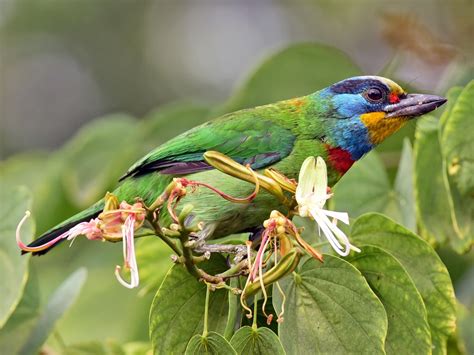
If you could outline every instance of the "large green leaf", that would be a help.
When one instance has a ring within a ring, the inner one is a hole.
[[[440,140],[443,154],[446,160],[449,174],[452,178],[462,196],[471,197],[471,203],[474,195],[474,79],[459,93],[456,92],[457,99],[452,104],[452,109],[447,112],[441,119],[441,129]],[[456,87],[454,90],[459,91]]]
[[[237,331],[233,336],[230,342],[238,354],[247,355],[282,355],[286,354],[278,337],[273,331],[268,328],[262,327],[255,329],[249,326],[244,326]]]
[[[415,190],[417,213],[421,230],[421,235],[427,240],[442,243],[446,240],[447,236],[455,233],[452,227],[453,222],[449,204],[449,195],[442,174],[442,158],[438,139],[437,120],[432,117],[426,117],[417,123],[416,137],[414,149],[415,154]]]
[[[351,240],[356,245],[370,244],[379,247],[394,256],[402,265],[410,276],[424,301],[430,327],[434,353],[439,354],[446,352],[446,341],[455,328],[455,301],[454,292],[448,271],[434,250],[424,241],[416,235],[405,228],[384,216],[375,213],[365,215],[358,218],[352,227]]]
[[[472,204],[469,197],[462,199],[457,192],[455,186],[451,186],[443,168],[444,163],[438,136],[438,121],[430,117],[418,122],[416,134],[415,151],[415,191],[421,236],[430,241],[434,240],[441,244],[447,242],[458,252],[465,252],[472,243],[472,239],[469,235],[472,221]],[[449,113],[450,105],[447,109]]]
[[[183,265],[175,265],[169,271],[154,298],[150,311],[150,337],[154,353],[164,354],[172,352],[177,353],[183,353],[191,337],[202,332],[206,292],[206,285],[196,279],[187,272]],[[219,332],[224,331],[227,318],[227,290],[217,290],[211,294],[209,305],[209,314],[208,329]],[[212,274],[220,272],[226,268],[223,257],[218,257],[199,265]]]
[[[353,254],[348,260],[361,272],[384,306],[387,313],[388,323],[388,331],[385,343],[386,354],[399,354],[403,353],[418,354],[431,354],[431,338],[426,311],[423,301],[412,280],[403,267],[392,255],[380,248],[373,246],[360,244],[361,253]]]
[[[38,281],[34,269],[30,269],[28,277],[28,281],[26,285],[20,301],[15,310],[6,323],[0,330],[0,352],[4,354],[17,354],[28,338],[38,319],[40,305]]]
[[[80,208],[87,207],[105,194],[108,189],[116,185],[118,179],[138,156],[141,151],[137,145],[136,121],[129,115],[117,114],[104,117],[89,124],[83,128],[79,132],[63,149],[60,153],[66,164],[63,173],[63,182],[70,199]]]
[[[1,297],[0,308],[0,328],[4,325],[8,318],[13,312],[20,301],[28,276],[28,264],[29,256],[22,256],[15,240],[15,231],[18,224],[25,214],[25,211],[31,208],[31,196],[28,190],[20,187],[14,188],[0,188],[0,273],[2,277],[0,284],[0,293]],[[22,240],[26,243],[32,240],[34,224],[30,219],[22,229]]]
[[[379,212],[389,216],[413,231],[416,227],[415,210],[413,191],[412,170],[412,153],[410,143],[405,141],[397,174],[394,186],[390,183],[389,177],[382,160],[377,152],[372,152],[354,165],[336,185],[334,189],[334,209],[348,212],[350,216],[354,218],[368,212]]]
[[[282,50],[265,60],[245,82],[242,86],[223,108],[221,112],[229,112],[248,107],[252,107],[311,93],[326,87],[340,80],[361,74],[361,70],[356,66],[346,54],[334,48],[325,45],[305,43],[294,45]]]
[[[355,267],[340,258],[324,254],[324,264],[310,258],[304,262],[292,277],[286,277],[280,282],[286,297],[284,322],[279,324],[279,336],[286,351],[290,354],[316,354],[329,353],[334,354],[357,353],[384,354],[384,342],[387,332],[387,317],[383,306],[371,289],[362,275]],[[277,291],[273,292],[275,309],[281,309],[281,297]]]
[[[219,334],[215,332],[210,332],[205,336],[203,336],[198,334],[192,337],[189,342],[186,348],[185,353],[187,355],[210,354],[215,354],[228,355],[237,354],[231,345],[224,337]]]
[[[450,206],[452,210],[453,229],[455,230],[457,238],[448,238],[455,250],[462,253],[468,251],[474,243],[474,122],[473,102],[474,98],[474,80],[463,89],[454,88],[447,94],[450,102],[440,121],[440,145],[443,156],[443,175],[450,194]]]
[[[20,351],[19,354],[28,354],[37,353],[50,334],[54,329],[55,324],[64,313],[74,302],[78,296],[87,276],[87,272],[85,268],[81,268],[68,277],[55,291],[51,297],[45,308],[41,313],[27,340]]]

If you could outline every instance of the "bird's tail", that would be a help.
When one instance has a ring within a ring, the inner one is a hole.
[[[85,222],[97,217],[101,212],[103,208],[103,201],[99,201],[99,202],[69,218],[56,226],[47,231],[28,245],[28,247],[37,247],[49,242],[53,240],[78,224],[82,222]],[[60,239],[59,241],[40,251],[36,251],[31,254],[33,255],[42,255],[46,253],[65,239]],[[29,253],[26,251],[22,251],[22,254]]]

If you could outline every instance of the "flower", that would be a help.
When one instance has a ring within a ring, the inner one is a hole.
[[[324,160],[319,156],[315,162],[314,157],[308,157],[303,163],[299,175],[298,184],[295,195],[296,200],[298,204],[298,214],[302,217],[312,217],[316,222],[334,250],[341,256],[347,256],[351,249],[360,253],[360,249],[352,245],[343,231],[337,227],[336,223],[331,221],[329,217],[349,225],[349,218],[347,213],[341,212],[336,212],[323,209],[326,202],[333,194],[328,194],[327,177],[327,169]]]
[[[134,241],[134,235],[136,216],[135,214],[130,214],[126,219],[124,224],[122,225],[123,251],[125,266],[126,268],[130,269],[131,279],[130,283],[128,283],[124,280],[120,274],[121,267],[118,264],[115,269],[115,275],[120,284],[128,288],[133,288],[138,287],[139,283],[139,278],[138,269],[135,252]]]
[[[129,283],[124,280],[120,274],[121,267],[117,265],[115,269],[115,275],[120,283],[127,288],[136,288],[139,284],[138,268],[135,253],[134,242],[135,230],[139,229],[143,224],[145,219],[145,210],[141,202],[131,205],[124,201],[119,204],[115,196],[108,194],[105,199],[105,206],[103,212],[96,218],[94,218],[87,222],[81,222],[55,238],[41,245],[34,247],[29,247],[21,241],[20,231],[27,218],[32,214],[27,210],[24,216],[19,223],[16,230],[16,238],[17,244],[21,250],[28,252],[36,252],[44,250],[52,246],[57,243],[62,239],[73,240],[77,237],[83,235],[90,240],[100,240],[117,241],[122,240],[123,244],[124,263],[126,268],[130,270],[131,278]]]

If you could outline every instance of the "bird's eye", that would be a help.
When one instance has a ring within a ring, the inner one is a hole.
[[[381,89],[377,88],[370,88],[365,92],[365,96],[370,102],[377,103],[381,102],[384,98],[384,94]]]

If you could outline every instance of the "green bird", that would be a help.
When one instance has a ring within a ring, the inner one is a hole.
[[[386,78],[374,76],[360,76],[344,80],[309,95],[227,114],[192,129],[170,140],[152,151],[130,167],[113,193],[121,201],[133,203],[139,196],[147,206],[159,196],[174,177],[184,177],[188,179],[207,183],[232,196],[248,196],[254,189],[254,185],[227,175],[215,169],[204,160],[203,153],[211,150],[220,152],[242,164],[248,164],[256,171],[271,167],[291,178],[296,178],[303,160],[309,156],[320,156],[327,162],[329,186],[333,186],[350,168],[354,163],[413,118],[430,112],[446,102],[444,97],[421,94],[408,94],[396,83]],[[238,204],[227,201],[207,189],[200,189],[185,196],[182,204],[191,203],[197,220],[212,226],[213,238],[257,230],[273,209],[286,210],[275,197],[264,191],[248,204]],[[46,232],[27,247],[41,246],[63,234],[78,224],[96,218],[104,208],[104,199],[89,208],[75,215]],[[172,221],[165,211],[160,217],[162,225],[167,225]],[[56,244],[52,244],[32,254],[44,254]]]

